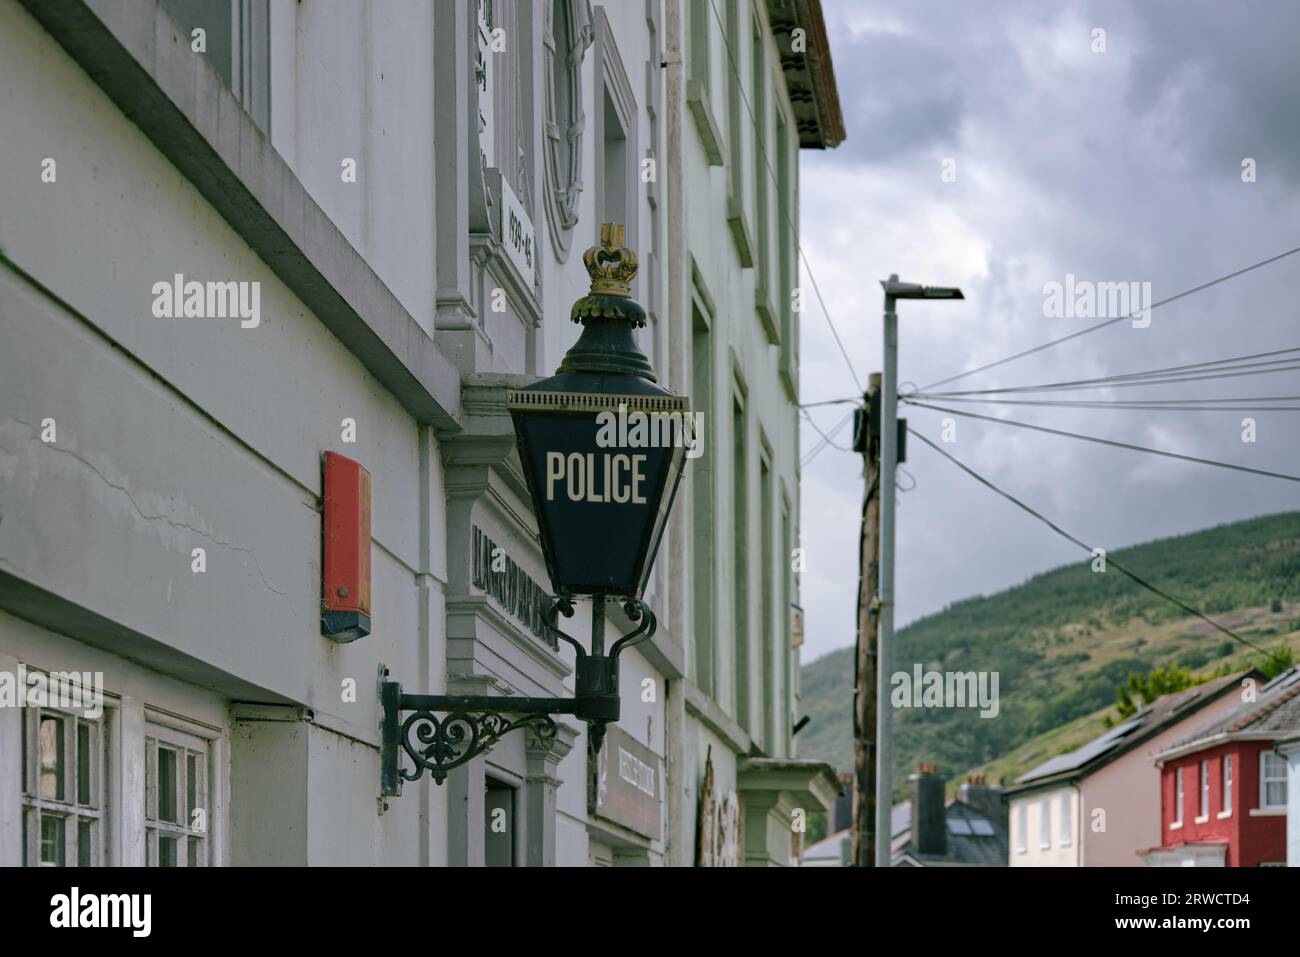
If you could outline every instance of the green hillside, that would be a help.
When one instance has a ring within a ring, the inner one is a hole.
[[[1196,673],[1261,664],[1262,657],[1113,570],[1098,574],[1083,560],[1037,576],[999,594],[960,601],[899,631],[895,669],[909,672],[915,662],[926,670],[999,672],[1000,714],[981,720],[977,710],[922,708],[895,710],[896,791],[902,795],[908,771],[924,759],[957,774],[980,767],[994,779],[1013,776],[1098,734],[1107,714],[1114,714],[1116,688],[1129,674],[1175,663]],[[1284,645],[1300,651],[1300,512],[1289,512],[1222,526],[1115,551],[1113,557],[1153,584],[1191,604],[1254,643],[1270,649]],[[800,757],[823,759],[844,770],[852,769],[852,649],[846,647],[802,667],[802,711],[812,719],[798,737]]]

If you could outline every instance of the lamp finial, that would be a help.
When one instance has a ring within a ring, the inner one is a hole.
[[[640,267],[635,254],[624,246],[625,228],[623,224],[605,223],[600,226],[600,244],[587,249],[582,258],[591,278],[590,294],[600,294],[631,298],[631,282]]]

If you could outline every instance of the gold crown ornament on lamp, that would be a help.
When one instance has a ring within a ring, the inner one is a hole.
[[[623,224],[606,223],[600,226],[600,245],[588,248],[583,255],[583,260],[591,278],[591,293],[630,298],[631,281],[638,271],[639,265],[635,254],[624,245],[625,229]]]
[[[632,331],[647,324],[644,308],[631,296],[631,284],[639,268],[636,255],[623,244],[625,232],[623,224],[605,223],[600,226],[600,244],[587,249],[582,257],[591,279],[590,292],[573,303],[570,319],[584,326],[582,334],[561,362],[556,374],[581,373],[634,375],[656,382],[656,377],[650,362],[637,346]]]

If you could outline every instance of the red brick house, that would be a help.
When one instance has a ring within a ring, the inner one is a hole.
[[[1215,866],[1246,867],[1286,864],[1287,762],[1273,750],[1275,743],[1300,733],[1300,670],[1291,669],[1259,688],[1257,698],[1193,734],[1190,738],[1154,756],[1161,773],[1162,845],[1142,852],[1148,866]]]

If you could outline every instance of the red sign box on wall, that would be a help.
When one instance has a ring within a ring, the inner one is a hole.
[[[371,627],[371,475],[358,462],[332,451],[325,453],[323,461],[323,565],[322,634],[342,643],[369,635]]]

